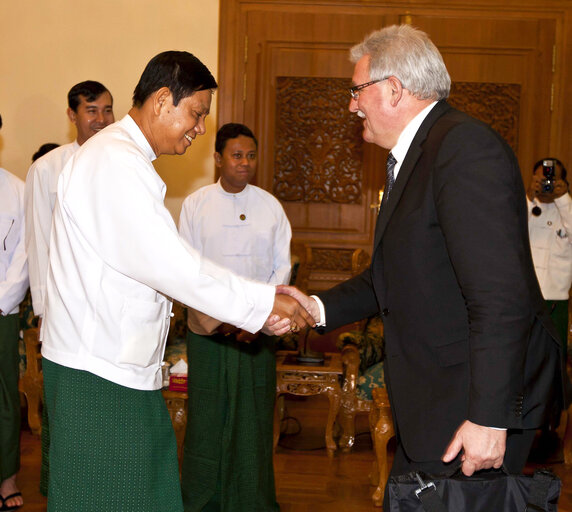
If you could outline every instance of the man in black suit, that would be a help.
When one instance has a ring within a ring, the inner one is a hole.
[[[385,374],[397,433],[398,444],[392,474],[400,474],[416,469],[432,473],[447,473],[460,465],[467,476],[479,470],[504,465],[512,472],[521,472],[537,427],[544,421],[547,403],[562,398],[562,374],[560,350],[545,312],[530,254],[524,189],[518,163],[508,144],[488,126],[452,108],[446,103],[451,81],[440,53],[425,33],[406,25],[388,27],[373,33],[350,51],[355,64],[349,109],[363,119],[363,139],[391,150],[388,160],[388,178],[377,224],[371,265],[365,272],[305,302],[315,319],[329,330],[379,312],[383,317],[386,346]]]

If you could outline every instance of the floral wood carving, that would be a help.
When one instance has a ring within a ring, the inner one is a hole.
[[[452,84],[449,100],[449,103],[456,108],[492,126],[508,143],[516,154],[517,153],[521,87],[519,84],[460,82],[456,82]]]
[[[362,161],[363,157],[362,122],[348,111],[349,94],[347,89],[350,85],[349,79],[343,78],[277,77],[276,92],[276,110],[275,165],[273,192],[279,200],[312,203],[330,203],[361,204],[362,188]]]
[[[322,270],[351,272],[353,270],[352,265],[352,261],[354,249],[326,248],[312,248],[312,256],[311,267]]]

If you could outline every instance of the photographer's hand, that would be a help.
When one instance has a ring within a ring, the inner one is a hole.
[[[563,196],[564,194],[568,193],[568,185],[565,181],[561,179],[558,179],[554,181],[554,189],[553,194],[554,198],[558,198]]]

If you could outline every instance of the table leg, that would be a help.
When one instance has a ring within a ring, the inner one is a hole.
[[[337,390],[333,387],[328,387],[327,393],[330,404],[326,428],[325,438],[328,456],[332,458],[337,447],[336,443],[333,438],[333,427],[339,411],[340,403],[340,397],[341,393],[339,389]]]

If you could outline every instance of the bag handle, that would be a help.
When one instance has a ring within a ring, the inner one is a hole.
[[[527,505],[526,504],[525,512],[546,512],[547,510],[545,506],[547,500],[550,484],[557,477],[548,469],[539,469],[534,472]]]
[[[425,512],[447,512],[446,508],[441,498],[437,492],[436,487],[434,482],[424,482],[419,473],[415,472],[414,475],[421,486],[415,490],[415,494],[420,501]]]

